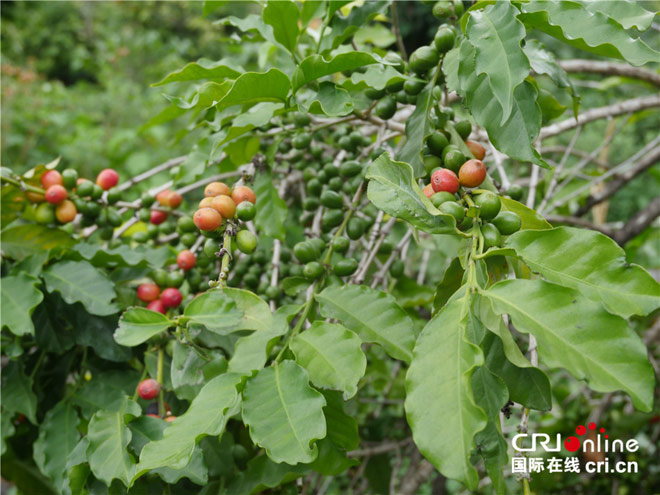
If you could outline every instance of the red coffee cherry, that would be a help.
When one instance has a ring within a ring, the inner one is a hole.
[[[239,186],[235,187],[231,195],[232,198],[236,205],[237,205],[244,201],[248,201],[254,204],[256,203],[256,196],[253,190],[246,186]]]
[[[215,197],[221,195],[231,196],[231,191],[229,187],[225,184],[221,182],[212,182],[207,185],[204,191],[205,197]]]
[[[52,204],[58,204],[64,201],[67,197],[67,192],[65,188],[61,185],[56,184],[51,186],[46,190],[45,197],[46,201]]]
[[[166,309],[161,300],[160,299],[156,299],[147,305],[147,309],[164,314],[166,313]]]
[[[201,230],[206,231],[210,231],[214,230],[219,227],[222,223],[222,217],[220,213],[216,210],[212,208],[208,208],[204,207],[206,208],[201,208],[196,211],[193,216],[193,220],[196,226]]]
[[[150,302],[154,301],[158,298],[160,294],[160,290],[158,286],[154,283],[144,283],[139,285],[137,291],[137,297],[141,300],[145,302]]]
[[[476,159],[472,159],[465,162],[461,167],[459,171],[459,179],[462,186],[472,188],[480,185],[484,180],[486,176],[486,168],[482,161]]]
[[[172,193],[173,192],[169,189],[165,189],[156,195],[156,199],[161,206],[169,206],[169,197]]]
[[[114,170],[109,168],[101,171],[98,175],[95,183],[105,190],[108,190],[117,185],[119,181],[119,177],[118,173]]]
[[[156,398],[160,392],[161,386],[156,380],[152,379],[145,379],[139,383],[137,388],[138,394],[142,399],[150,400]]]
[[[156,210],[151,210],[150,217],[150,222],[155,225],[159,225],[160,224],[167,220],[168,216],[168,213]]]
[[[54,185],[63,185],[63,179],[61,175],[58,171],[54,170],[48,170],[43,173],[40,179],[42,185],[44,189],[47,189]]]
[[[434,192],[446,191],[454,195],[458,190],[460,186],[458,178],[454,172],[448,169],[439,169],[432,174],[431,181],[432,188]]]
[[[196,257],[194,253],[189,250],[182,250],[177,256],[177,263],[180,268],[185,271],[189,270],[195,267],[196,263]]]
[[[182,300],[182,295],[180,291],[176,288],[168,288],[162,291],[160,300],[165,308],[170,308],[179,306]]]

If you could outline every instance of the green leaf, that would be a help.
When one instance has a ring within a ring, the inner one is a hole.
[[[510,2],[498,2],[481,10],[472,12],[468,20],[466,34],[475,49],[477,75],[486,74],[493,94],[502,107],[501,124],[509,118],[513,109],[513,99],[514,91],[525,79],[529,74],[530,66],[521,46],[521,42],[525,37],[526,32],[523,24],[515,18],[518,11]]]
[[[74,404],[79,407],[83,418],[88,419],[96,412],[100,410],[117,411],[121,409],[124,405],[124,399],[128,394],[132,395],[138,383],[140,376],[137,372],[117,371],[104,371],[106,372],[94,373],[92,380],[87,382],[72,395],[71,399]]]
[[[496,284],[482,293],[491,300],[495,313],[510,315],[517,330],[535,335],[537,340],[539,357],[550,367],[563,367],[578,379],[587,379],[590,388],[604,393],[622,389],[631,396],[634,406],[643,411],[650,411],[653,401],[654,374],[647,357],[647,351],[641,340],[622,318],[606,312],[599,303],[593,302],[574,290],[539,280],[507,280]]]
[[[228,369],[231,372],[248,374],[252,371],[263,368],[267,360],[269,354],[279,337],[286,332],[287,327],[280,327],[274,326],[272,330],[262,330],[256,331],[249,335],[238,339],[234,347],[234,352],[229,362]]]
[[[368,43],[380,48],[386,48],[392,45],[396,42],[396,37],[392,31],[382,23],[375,23],[377,24],[367,25],[362,27],[352,36],[357,45],[363,45]]]
[[[513,158],[532,162],[544,168],[550,168],[532,145],[539,133],[541,124],[541,112],[536,102],[537,92],[527,80],[515,88],[511,114],[503,123],[503,110],[498,101],[492,97],[492,91],[486,75],[477,75],[474,48],[467,39],[463,39],[457,52],[453,50],[446,56],[443,69],[447,75],[458,69],[458,81],[453,80],[453,84],[457,84],[456,90],[462,96],[476,121],[485,128],[492,142],[499,150]]]
[[[7,450],[6,439],[10,438],[14,435],[15,431],[15,427],[12,420],[12,415],[10,414],[3,413],[0,419],[1,423],[0,427],[1,445],[0,454],[4,455]]]
[[[15,335],[19,336],[27,334],[31,335],[34,334],[34,327],[31,316],[35,308],[40,304],[43,299],[43,293],[37,288],[39,281],[24,273],[18,275],[3,277],[0,284],[1,304],[2,310],[0,319],[2,328],[6,327]]]
[[[299,34],[298,22],[300,18],[300,12],[296,4],[290,0],[269,0],[263,10],[262,15],[264,22],[272,27],[274,38],[294,56],[296,52],[297,41]]]
[[[368,166],[366,177],[369,181],[367,194],[370,201],[377,207],[388,214],[406,221],[415,227],[429,233],[439,234],[456,232],[454,217],[441,214],[424,194],[415,181],[412,167],[406,163],[391,160],[389,153],[384,153]]]
[[[477,488],[478,474],[469,461],[475,434],[484,428],[487,422],[485,412],[474,403],[471,387],[471,376],[476,367],[483,364],[483,357],[479,348],[468,342],[466,321],[469,304],[465,296],[449,303],[428,322],[417,339],[413,358],[406,376],[406,395],[405,408],[408,421],[413,433],[413,438],[421,453],[445,476],[463,482],[471,489]]]
[[[282,103],[262,102],[257,104],[235,117],[230,127],[224,129],[217,134],[218,138],[218,147],[237,138],[247,133],[253,129],[267,124],[274,115],[281,113],[284,106]]]
[[[25,416],[32,424],[37,425],[36,415],[37,407],[37,398],[33,390],[33,378],[25,375],[22,361],[10,361],[2,370],[2,385],[1,389],[3,416],[8,412],[24,414]]]
[[[552,93],[542,88],[538,90],[537,103],[542,113],[542,121],[544,125],[553,120],[563,115],[567,107],[559,102]]]
[[[521,259],[533,270],[540,273],[549,281],[576,289],[592,300],[601,301],[609,311],[627,318],[633,315],[646,315],[660,307],[660,286],[651,275],[640,266],[627,263],[624,251],[610,238],[596,231],[567,227],[559,227],[554,229],[535,232],[520,231],[507,239],[505,246],[513,248]]]
[[[164,266],[171,254],[169,248],[165,246],[157,247],[153,247],[142,245],[133,246],[123,245],[113,248],[106,247],[96,244],[84,243],[80,243],[75,245],[71,250],[77,253],[84,259],[90,261],[93,265],[98,267],[103,266],[118,267],[116,266],[137,267],[146,267],[159,268]]]
[[[160,86],[174,82],[191,81],[207,79],[217,82],[221,82],[228,78],[234,79],[241,75],[244,71],[240,66],[235,68],[231,66],[231,60],[222,60],[215,62],[203,58],[195,62],[189,63],[182,68],[169,74],[160,81],[151,85],[153,87]]]
[[[226,371],[227,367],[227,362],[222,352],[217,350],[209,350],[205,351],[209,354],[210,362],[201,357],[191,346],[175,342],[170,371],[170,375],[172,386],[177,397],[181,399],[192,401],[199,393],[206,382],[212,378]]]
[[[312,20],[316,18],[321,18],[325,15],[326,5],[325,0],[305,0],[302,5],[301,18],[303,28],[307,26],[310,22]]]
[[[485,358],[485,363],[488,369],[502,379],[506,385],[511,400],[528,408],[544,411],[550,410],[552,406],[551,389],[548,377],[539,369],[532,366],[522,354],[512,337],[508,329],[502,323],[496,331],[487,332],[481,343]]]
[[[538,29],[576,48],[600,55],[624,60],[633,65],[640,66],[650,62],[656,62],[660,54],[651,48],[640,39],[632,38],[617,21],[608,17],[595,9],[591,11],[586,9],[578,2],[567,0],[538,0],[533,2],[527,2],[520,4],[523,12],[519,17],[527,26]]]
[[[363,72],[354,72],[349,79],[347,79],[340,84],[349,88],[364,89],[368,87],[378,90],[383,89],[390,84],[397,82],[405,81],[405,76],[389,65],[383,66],[380,65],[376,66],[370,66]]]
[[[266,449],[269,458],[276,462],[291,464],[312,462],[317,456],[318,450],[313,441],[326,437],[326,424],[322,409],[326,402],[321,394],[309,386],[307,372],[293,361],[288,360],[261,370],[252,378],[248,380],[243,393],[243,421],[249,428],[251,437],[254,443]]]
[[[66,494],[71,493],[71,495],[82,495],[90,470],[87,460],[86,452],[89,445],[89,441],[87,437],[82,437],[75,447],[69,454],[66,459],[65,468],[65,472],[68,477],[63,480],[62,487],[62,492]]]
[[[323,394],[326,400],[326,405],[323,409],[326,420],[327,428],[327,438],[331,440],[333,444],[347,451],[355,449],[359,446],[360,440],[357,420],[352,416],[345,412],[345,403],[340,393],[326,390]]]
[[[285,463],[278,463],[274,462],[265,455],[261,455],[253,458],[247,463],[247,467],[244,471],[240,471],[236,477],[232,480],[227,488],[227,495],[244,495],[256,493],[261,493],[268,488],[274,488],[292,481],[301,476],[311,469],[307,464],[299,464],[292,466]]]
[[[501,195],[501,210],[516,213],[521,219],[521,230],[541,230],[552,229],[552,225],[546,221],[543,216],[519,202]]]
[[[202,389],[199,394],[192,402],[188,410],[165,429],[162,439],[146,444],[140,453],[140,461],[137,467],[133,481],[150,470],[162,467],[168,467],[172,469],[182,469],[189,463],[196,445],[201,438],[208,435],[220,435],[223,431],[227,421],[239,403],[239,396],[236,388],[242,377],[238,374],[226,373],[210,380]]]
[[[227,80],[222,83],[208,82],[200,86],[190,101],[186,101],[179,97],[170,97],[166,96],[169,100],[179,108],[184,110],[199,109],[205,109],[211,107],[224,98],[233,86],[232,81]]]
[[[507,452],[508,446],[497,426],[500,421],[490,420],[485,429],[475,435],[475,441],[479,446],[479,452],[484,461],[485,467],[497,495],[506,495],[508,492],[502,468],[508,464],[508,457]]]
[[[70,401],[63,400],[48,412],[39,428],[39,435],[33,446],[33,457],[41,472],[52,480],[56,487],[62,486],[66,473],[65,469],[68,455],[72,452],[81,437],[77,430],[80,421],[76,410]]]
[[[222,291],[211,290],[207,291],[196,297],[188,304],[184,311],[184,317],[188,318],[191,323],[204,325],[208,330],[221,335],[225,335],[235,330],[238,326],[244,313],[238,309],[234,300],[230,298]]]
[[[481,366],[474,371],[471,378],[471,383],[472,391],[475,402],[487,415],[490,421],[499,420],[499,413],[509,399],[509,394],[506,385],[500,377],[490,371],[487,367]]]
[[[126,425],[126,419],[139,416],[141,412],[140,405],[125,396],[121,407],[116,411],[109,411],[99,410],[92,417],[88,426],[87,436],[89,443],[87,450],[87,457],[91,470],[95,477],[110,485],[113,479],[119,479],[128,487],[135,470],[135,462],[132,456],[128,453],[127,448],[132,436],[131,432]]]
[[[237,78],[225,96],[220,99],[216,106],[217,110],[222,110],[234,105],[252,105],[256,103],[266,101],[285,102],[291,86],[288,76],[283,72],[276,68],[272,68],[264,73],[248,72]]]
[[[115,341],[121,345],[130,347],[139,345],[154,336],[169,329],[174,323],[161,313],[144,308],[138,307],[133,307],[124,312],[119,320],[119,325],[114,335]]]
[[[436,289],[433,304],[434,310],[437,311],[441,309],[447,302],[452,295],[459,289],[462,284],[464,273],[459,257],[455,257],[445,271],[442,281],[438,285]]]
[[[299,334],[291,341],[290,348],[296,357],[296,361],[308,371],[311,381],[316,387],[332,389],[342,391],[346,400],[354,396],[357,391],[357,383],[364,374],[366,369],[366,358],[361,349],[362,342],[358,336],[341,325],[316,321],[310,328]]]
[[[72,304],[80,301],[89,313],[102,316],[116,313],[120,310],[117,305],[111,301],[117,297],[115,292],[114,285],[105,274],[86,261],[61,261],[48,267],[42,274],[48,292],[59,292],[61,296],[67,303]]]
[[[285,241],[286,230],[284,225],[288,212],[286,202],[279,195],[278,191],[275,187],[270,172],[265,172],[257,175],[254,185],[254,189],[257,199],[256,205],[257,213],[255,220],[256,226],[267,236],[278,239],[281,241]]]
[[[638,2],[627,0],[612,1],[592,0],[584,0],[580,1],[589,12],[599,12],[614,20],[626,29],[635,28],[641,31],[647,30],[651,25],[655,17],[655,13],[644,9]]]
[[[411,165],[413,169],[415,177],[421,177],[427,174],[422,159],[422,154],[425,140],[431,130],[429,114],[433,104],[432,92],[432,88],[426,87],[418,96],[414,111],[407,120],[405,125],[406,135],[406,140],[396,158]]]
[[[0,234],[0,241],[2,245],[2,250],[5,256],[17,260],[21,260],[34,253],[45,250],[63,250],[72,246],[75,242],[70,235],[61,229],[47,227],[42,225],[34,224],[21,225],[4,229]]]
[[[328,287],[315,296],[320,305],[321,313],[326,317],[335,318],[339,320],[347,327],[357,333],[364,342],[375,342],[382,346],[389,355],[406,362],[410,362],[414,342],[413,323],[411,319],[391,295],[365,286],[349,285]]]
[[[353,101],[347,90],[337,86],[333,83],[328,81],[321,81],[318,92],[312,90],[299,93],[297,99],[300,110],[305,112],[330,116],[334,117],[347,115],[353,111]]]
[[[369,53],[357,51],[350,51],[352,52],[340,53],[327,60],[320,55],[315,54],[307,57],[299,64],[293,75],[292,80],[294,94],[301,87],[319,78],[339,72],[353,70],[370,64],[379,63],[377,59]]]
[[[131,350],[118,344],[113,338],[113,334],[117,328],[117,320],[116,316],[104,317],[98,317],[81,310],[73,310],[66,317],[75,331],[66,333],[72,334],[75,341],[78,345],[92,347],[98,356],[109,361],[122,362],[129,360],[132,356]]]
[[[333,16],[330,25],[330,31],[326,33],[321,43],[320,50],[322,52],[336,48],[352,36],[361,27],[367,24],[372,19],[387,9],[389,2],[378,0],[365,2],[359,6],[354,6],[346,17]],[[335,5],[328,10],[330,14],[348,2],[340,1],[342,2],[331,2]]]

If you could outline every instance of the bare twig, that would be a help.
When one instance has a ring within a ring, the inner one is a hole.
[[[640,211],[627,221],[623,228],[616,232],[613,237],[616,242],[623,246],[630,240],[645,230],[660,214],[660,197],[655,197],[644,209]]]
[[[545,217],[550,223],[555,224],[563,224],[576,226],[586,228],[600,232],[610,237],[614,237],[614,230],[613,230],[602,225],[597,225],[592,222],[583,219],[570,216],[549,215]]]
[[[581,59],[566,60],[559,61],[559,65],[567,72],[572,73],[591,73],[605,75],[617,75],[637,79],[648,82],[656,86],[660,87],[660,75],[651,71],[641,68],[621,63]]]
[[[391,3],[391,14],[393,30],[395,35],[396,39],[397,46],[402,57],[407,63],[408,58],[400,31],[398,14],[397,5],[397,1]]]
[[[559,177],[560,177],[567,160],[576,144],[582,130],[582,126],[578,126],[572,138],[557,167],[552,172],[552,178],[545,195],[538,208],[539,211],[542,211],[551,197],[557,185]]]
[[[573,117],[569,118],[557,123],[542,128],[539,135],[540,139],[545,139],[549,137],[555,136],[578,126],[597,120],[629,113],[632,113],[651,108],[660,107],[660,95],[650,95],[627,100],[603,107],[595,108],[586,111],[579,115],[577,119]]]
[[[179,165],[186,160],[187,155],[177,157],[173,158],[144,172],[117,186],[117,190],[123,191],[128,189],[134,185],[147,179],[159,173]]]

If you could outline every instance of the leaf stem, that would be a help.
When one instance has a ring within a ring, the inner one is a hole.
[[[39,194],[44,195],[46,191],[44,189],[29,185],[19,180],[13,179],[9,177],[3,176],[2,175],[1,179],[3,183],[7,183],[15,186],[24,191],[33,192]]]

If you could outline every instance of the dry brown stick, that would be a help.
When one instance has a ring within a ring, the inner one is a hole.
[[[572,73],[591,73],[605,75],[617,75],[637,79],[648,82],[656,86],[660,87],[660,74],[644,69],[621,63],[581,59],[566,60],[559,61],[559,65],[567,72]]]

